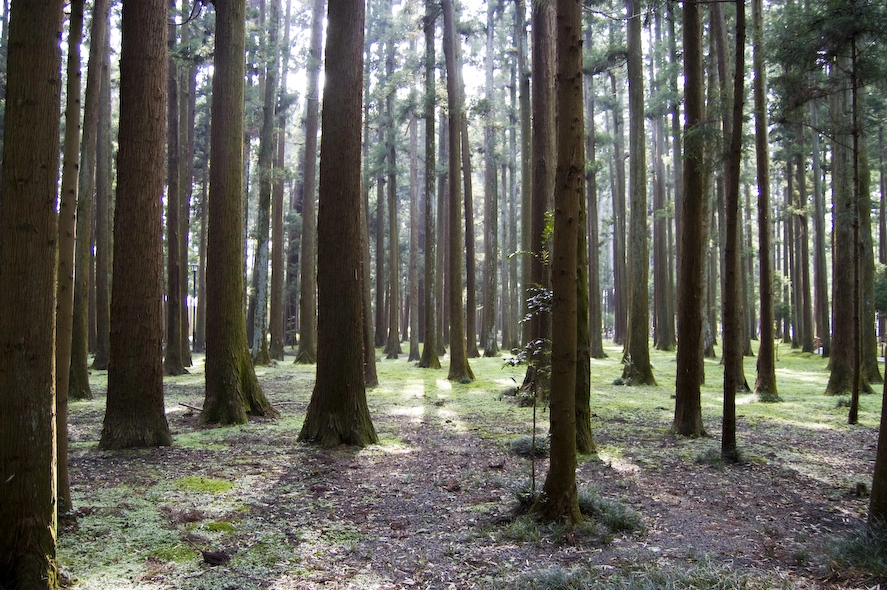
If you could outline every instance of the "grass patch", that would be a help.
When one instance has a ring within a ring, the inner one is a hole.
[[[589,488],[579,492],[578,498],[580,510],[583,515],[604,526],[610,534],[625,532],[640,532],[645,529],[640,514],[628,506],[613,500],[602,497],[596,488]]]
[[[510,587],[525,590],[687,590],[707,589],[728,590],[762,590],[792,587],[787,583],[775,584],[752,573],[742,572],[721,566],[710,560],[705,559],[686,568],[670,567],[663,567],[653,564],[649,564],[638,567],[627,567],[608,574],[602,573],[598,570],[579,567],[571,568],[556,566],[526,576]]]
[[[220,479],[201,476],[189,476],[176,480],[174,483],[176,487],[184,491],[203,493],[218,494],[227,492],[234,488],[234,484],[229,481]]]
[[[887,528],[876,532],[865,527],[846,538],[833,540],[828,546],[829,564],[832,570],[836,571],[847,568],[851,568],[877,578],[887,578]]]

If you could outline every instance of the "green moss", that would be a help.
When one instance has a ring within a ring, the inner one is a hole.
[[[150,557],[163,561],[182,563],[194,560],[200,556],[196,549],[184,543],[175,543],[175,544],[158,547],[150,552]]]
[[[227,521],[214,521],[216,522],[211,522],[206,525],[206,528],[211,531],[218,532],[233,534],[235,531],[235,526],[231,523]]]
[[[232,482],[225,480],[200,476],[188,476],[174,481],[176,487],[184,491],[218,494],[230,491],[235,486]]]

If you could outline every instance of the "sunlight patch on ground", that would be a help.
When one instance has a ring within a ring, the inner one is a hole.
[[[754,403],[758,402],[758,398],[757,394],[752,393],[747,395],[737,396],[735,402],[736,400],[736,405],[742,405]]]
[[[452,385],[450,381],[446,379],[436,379],[436,386],[438,390],[451,391],[452,389]]]
[[[401,397],[409,399],[412,398],[422,398],[425,394],[424,382],[421,380],[413,380],[404,384],[401,394]]]
[[[425,407],[420,405],[415,406],[410,406],[394,408],[390,412],[391,415],[396,416],[410,417],[414,423],[418,423],[422,421],[422,418],[425,414]]]
[[[622,454],[622,449],[610,446],[604,446],[598,449],[598,455],[601,461],[607,464],[621,474],[634,474],[640,472],[640,466],[633,462],[621,456]]]

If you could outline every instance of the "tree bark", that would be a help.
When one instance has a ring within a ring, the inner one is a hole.
[[[771,266],[770,175],[769,147],[766,94],[767,90],[763,58],[763,15],[762,0],[752,0],[753,22],[753,67],[754,71],[753,90],[755,128],[756,168],[758,195],[757,199],[760,311],[760,343],[758,353],[754,391],[763,399],[775,399],[778,394],[775,372],[773,286]]]
[[[243,223],[242,208],[244,169],[242,165],[243,137],[245,14],[245,0],[215,0],[216,16],[216,39],[228,41],[216,44],[212,87],[210,191],[209,196],[206,277],[207,304],[206,315],[206,395],[200,422],[225,424],[246,423],[248,415],[277,417],[277,413],[265,396],[256,378],[246,338],[246,329],[243,308]]]
[[[166,223],[166,308],[165,312],[166,326],[164,358],[164,371],[166,375],[180,375],[186,373],[182,357],[181,287],[180,256],[180,177],[178,79],[177,65],[173,56],[176,49],[176,0],[168,0],[168,9],[167,98],[167,118],[166,135],[167,139]]]
[[[520,226],[520,248],[522,252],[533,252],[532,243],[532,217],[529,213],[532,209],[532,163],[531,83],[531,69],[527,66],[528,44],[526,29],[526,0],[515,0],[515,35],[517,50],[517,72],[519,89],[520,143],[520,165],[521,169],[520,194],[521,211]],[[529,289],[533,286],[532,271],[532,255],[525,254],[521,257],[520,299],[520,318],[526,318],[529,312],[528,305],[531,293]],[[519,342],[525,346],[531,339],[531,322],[522,322]],[[510,271],[514,279],[513,283],[517,286],[516,273],[517,260],[510,264]],[[517,245],[517,234],[515,230],[514,240]],[[515,252],[517,248],[511,248],[510,252]]]
[[[683,168],[682,220],[680,238],[679,275],[677,299],[677,334],[679,343],[676,360],[676,394],[674,428],[676,433],[686,436],[701,436],[705,434],[701,413],[701,385],[703,378],[702,314],[701,293],[704,286],[702,272],[706,234],[707,197],[705,173],[703,168],[705,152],[702,129],[704,118],[701,27],[700,5],[688,2],[683,8],[684,71],[685,89],[685,118]]]
[[[818,126],[818,112],[817,105],[811,103],[811,120],[814,212],[814,303],[816,322],[816,335],[820,341],[820,351],[823,358],[830,357],[831,330],[830,328],[831,314],[828,291],[828,276],[826,254],[826,244],[828,237],[825,231],[825,201],[822,187],[821,154]]]
[[[528,366],[522,387],[547,396],[549,388],[550,346],[552,323],[551,313],[544,302],[551,289],[549,246],[545,241],[546,213],[552,209],[556,166],[554,80],[556,63],[555,44],[555,5],[551,2],[534,4],[532,12],[532,106],[533,110],[532,141],[533,166],[531,175],[532,189],[531,230],[529,249],[530,285],[527,289],[531,303],[523,323],[530,323],[529,340],[525,343],[528,355]]]
[[[490,2],[487,7],[486,45],[485,64],[485,94],[487,105],[485,116],[484,143],[485,184],[484,191],[484,261],[483,276],[482,329],[481,337],[485,357],[496,357],[499,353],[496,329],[497,321],[497,281],[496,262],[498,258],[498,210],[499,204],[496,149],[494,69],[494,33],[496,22],[496,3]]]
[[[425,147],[425,198],[424,202],[425,242],[424,262],[425,302],[425,328],[422,355],[419,364],[420,368],[441,369],[437,348],[438,328],[437,300],[441,289],[436,277],[437,242],[435,215],[435,193],[436,173],[435,142],[436,138],[435,121],[435,69],[436,65],[435,48],[435,23],[439,12],[433,0],[426,0],[423,25],[425,40],[425,84],[424,93]]]
[[[462,296],[462,200],[460,179],[462,171],[460,165],[461,141],[461,121],[464,114],[458,71],[462,65],[457,61],[456,42],[456,18],[452,0],[442,0],[444,23],[444,47],[447,77],[448,117],[448,142],[449,150],[448,167],[449,189],[448,193],[449,209],[449,246],[450,252],[447,278],[450,307],[450,364],[448,379],[462,383],[469,383],[475,379],[468,361],[465,328],[464,306]]]
[[[740,384],[744,383],[743,362],[742,322],[744,295],[740,290],[741,256],[739,196],[740,170],[742,154],[742,121],[744,105],[745,39],[745,0],[738,0],[737,7],[735,37],[735,62],[732,105],[732,123],[728,140],[729,149],[726,169],[727,185],[725,204],[726,239],[725,258],[725,290],[723,295],[724,335],[724,391],[721,456],[734,462],[737,458],[735,396]]]
[[[647,231],[646,158],[644,112],[644,82],[642,56],[641,11],[640,0],[626,0],[627,15],[629,116],[630,120],[629,139],[629,165],[631,198],[630,245],[629,261],[630,265],[629,290],[628,338],[622,379],[627,383],[634,385],[655,385],[649,353],[649,304],[648,285],[649,263]]]
[[[600,359],[608,357],[603,349],[602,330],[602,312],[600,278],[600,243],[598,212],[595,122],[595,101],[594,76],[587,72],[584,93],[586,109],[585,120],[588,127],[585,145],[587,164],[586,182],[588,251],[588,299],[589,321],[589,353],[592,358]],[[585,47],[592,48],[592,35],[591,26],[585,28]]]
[[[396,143],[397,128],[394,112],[394,96],[396,89],[393,85],[385,100],[386,138],[385,136],[388,212],[388,257],[389,261],[388,272],[388,324],[387,337],[384,351],[387,359],[397,359],[402,352],[400,344],[399,320],[401,299],[400,288],[400,263],[397,180]],[[389,80],[393,78],[395,52],[393,39],[389,38],[386,43],[385,68],[386,76]]]
[[[557,79],[559,88],[557,102],[557,157],[552,267],[553,304],[552,309],[551,399],[550,412],[551,428],[550,465],[543,489],[534,506],[534,511],[551,520],[563,520],[572,526],[581,521],[576,481],[576,421],[577,279],[577,251],[580,217],[580,204],[583,198],[585,166],[583,140],[581,22],[581,4],[579,0],[557,0]]]
[[[73,318],[74,238],[77,191],[77,174],[80,158],[80,137],[81,119],[80,110],[81,66],[80,47],[83,37],[84,6],[82,0],[74,0],[70,6],[67,66],[65,124],[58,222],[58,251],[56,311],[56,405],[57,483],[58,509],[63,513],[71,509],[71,499],[67,456],[68,442],[67,438],[68,388],[71,353],[71,331]]]
[[[269,355],[272,360],[284,360],[284,347],[286,343],[286,319],[284,297],[285,272],[284,221],[284,177],[283,173],[286,162],[285,158],[287,110],[286,82],[289,69],[291,12],[292,0],[287,0],[284,19],[284,34],[281,49],[281,81],[278,94],[277,129],[277,140],[272,191],[272,232],[271,279],[269,328],[271,337]]]
[[[317,141],[319,109],[319,78],[321,63],[323,20],[325,0],[314,0],[311,25],[311,38],[308,57],[305,123],[305,141],[303,167],[302,229],[300,255],[300,300],[299,319],[301,328],[296,363],[313,364],[317,362],[317,306],[316,247],[316,218],[315,197],[316,191]]]
[[[363,91],[363,63],[365,8],[363,0],[341,0],[329,3],[324,98],[320,170],[318,226],[318,358],[316,382],[299,440],[312,442],[328,447],[343,444],[365,446],[378,441],[367,406],[364,377],[363,314],[361,226],[361,118]]]
[[[165,0],[126,0],[123,5],[120,98],[121,109],[118,142],[118,172],[113,262],[113,275],[107,405],[99,447],[113,449],[170,445],[172,440],[165,414],[163,393],[162,320],[163,281],[162,277],[161,208],[158,196],[163,192],[167,94],[167,6]]]
[[[3,500],[0,505],[0,586],[11,589],[40,588],[53,590],[59,587],[56,541],[57,530],[55,452],[55,327],[58,221],[55,209],[59,175],[61,64],[59,33],[62,27],[63,1],[59,0],[13,0],[11,8],[3,145],[0,232],[0,330],[0,444],[0,478]]]

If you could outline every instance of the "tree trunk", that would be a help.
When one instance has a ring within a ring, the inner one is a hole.
[[[77,198],[77,173],[80,157],[80,110],[81,66],[80,47],[83,36],[84,6],[82,0],[74,0],[70,7],[68,42],[64,144],[58,219],[58,252],[56,310],[56,342],[55,349],[56,367],[55,382],[56,400],[57,483],[58,510],[65,513],[72,508],[67,457],[68,442],[67,438],[68,386],[71,355],[71,330],[73,318],[73,279],[75,214]]]
[[[96,293],[96,343],[95,354],[91,368],[98,370],[107,370],[109,360],[110,264],[111,233],[110,215],[112,208],[113,159],[110,133],[111,121],[111,108],[109,48],[109,3],[105,0],[94,2],[90,36],[90,60],[96,59],[88,67],[97,69],[95,81],[87,74],[87,111],[92,97],[89,91],[90,81],[95,86],[96,114],[84,112],[84,124],[91,123],[91,118],[95,116],[96,182],[96,229],[95,233]],[[92,50],[93,44],[98,44],[97,54],[93,59]],[[65,363],[66,368],[71,363],[69,358]],[[57,372],[61,372],[61,367],[57,365]]]
[[[425,292],[425,328],[422,355],[418,367],[437,369],[441,368],[437,347],[438,331],[437,301],[440,288],[436,274],[437,240],[435,218],[435,192],[436,172],[435,145],[436,134],[435,127],[435,70],[436,64],[434,40],[437,9],[433,0],[426,0],[425,13],[423,24],[425,39],[425,87],[424,108],[425,130],[425,249],[424,256],[425,268],[424,272]]]
[[[180,312],[181,320],[181,347],[182,363],[185,368],[193,366],[190,337],[193,332],[192,320],[193,299],[189,299],[190,240],[191,202],[193,197],[196,93],[196,68],[191,60],[186,60],[180,71],[179,111],[180,183],[179,191],[180,199],[180,264],[179,262],[181,301]],[[187,47],[191,44],[190,27],[187,21],[190,11],[190,0],[183,0],[180,13],[182,19],[180,44]]]
[[[853,374],[856,326],[853,321],[854,282],[853,278],[855,244],[853,226],[856,216],[852,178],[852,157],[850,123],[847,119],[848,106],[847,91],[842,91],[831,97],[830,111],[837,124],[836,133],[832,143],[833,213],[833,301],[843,303],[834,305],[833,314],[832,353],[830,357],[830,377],[825,392],[830,395],[839,395],[849,393],[853,386]],[[834,70],[832,76],[843,75]]]
[[[530,326],[530,339],[524,344],[527,348],[528,366],[522,387],[547,396],[549,388],[550,346],[552,318],[546,300],[551,288],[551,279],[548,250],[549,245],[545,243],[546,213],[552,209],[556,166],[554,93],[555,81],[555,5],[551,2],[534,4],[532,14],[532,56],[533,94],[532,99],[533,117],[532,134],[533,166],[531,175],[532,189],[531,230],[529,254],[530,262],[530,286],[527,290],[530,295],[528,314],[523,317]]]
[[[206,325],[206,395],[200,422],[225,424],[246,423],[248,415],[278,416],[265,396],[256,378],[246,338],[246,329],[243,308],[243,236],[242,229],[243,167],[241,163],[243,134],[245,11],[245,0],[215,0],[216,14],[216,39],[227,39],[226,43],[216,43],[212,91],[210,187],[208,217],[206,288],[207,294]]]
[[[113,275],[107,405],[99,447],[113,449],[170,445],[172,440],[165,414],[163,393],[162,322],[163,291],[160,195],[164,187],[165,123],[167,100],[167,6],[164,0],[127,0],[123,5],[120,95],[121,108],[118,141],[118,178],[114,230]]]
[[[765,72],[763,58],[763,15],[762,0],[752,0],[753,22],[753,87],[755,128],[756,168],[758,195],[757,199],[760,308],[760,343],[758,353],[754,390],[761,399],[775,399],[778,394],[775,373],[773,286],[771,266],[770,201],[770,171]]]
[[[515,35],[517,50],[517,71],[519,91],[521,173],[520,192],[521,213],[520,226],[520,248],[522,252],[533,252],[532,243],[532,217],[529,213],[532,209],[532,180],[531,145],[532,131],[531,114],[531,71],[527,64],[528,44],[526,29],[526,0],[515,0]],[[528,305],[530,297],[530,289],[533,285],[532,278],[532,256],[525,254],[521,257],[520,300],[520,318],[526,318],[529,313]],[[522,322],[521,327],[521,337],[518,341],[525,346],[531,339],[531,322]],[[513,260],[510,265],[510,271],[514,276],[513,284],[517,286],[517,261]],[[514,241],[516,247],[517,237],[515,230]],[[511,252],[517,252],[516,248],[510,248]]]
[[[269,326],[271,338],[269,353],[270,358],[274,360],[284,360],[284,348],[286,341],[286,328],[284,294],[285,275],[284,220],[284,178],[287,112],[286,81],[288,72],[289,58],[291,11],[291,0],[287,0],[284,21],[284,35],[281,47],[281,82],[278,94],[277,131],[276,150],[272,191],[272,229],[271,280]]]
[[[260,139],[258,160],[259,190],[256,226],[256,251],[252,276],[253,291],[256,301],[254,316],[254,330],[251,346],[251,353],[255,365],[268,365],[271,361],[268,348],[268,320],[267,316],[268,299],[270,244],[271,201],[274,170],[273,165],[275,146],[275,112],[279,66],[278,34],[280,18],[280,0],[271,0],[268,20],[265,24],[269,32],[265,48],[266,53],[263,116]]]
[[[485,61],[485,94],[487,101],[487,110],[485,114],[484,147],[485,173],[484,204],[484,262],[483,275],[482,332],[481,336],[485,357],[499,356],[496,328],[497,320],[496,306],[497,282],[496,262],[498,258],[498,185],[497,172],[495,114],[494,105],[496,101],[494,94],[494,29],[496,22],[496,4],[491,2],[487,7],[486,50]]]
[[[63,2],[59,0],[13,0],[11,10],[2,167],[0,246],[0,342],[0,440],[0,481],[4,482],[0,512],[0,586],[12,589],[34,588],[59,589],[58,565],[56,559],[57,516],[55,490],[55,325],[58,223],[55,209],[59,175],[61,64],[59,33],[62,29]]]
[[[557,157],[552,267],[553,304],[552,309],[551,399],[550,410],[551,429],[550,464],[542,495],[537,498],[534,510],[548,519],[568,522],[571,527],[580,521],[576,480],[576,398],[577,302],[577,246],[579,242],[580,204],[582,200],[585,169],[583,137],[584,128],[582,109],[581,5],[579,0],[557,0],[557,77],[559,84],[557,103]]]
[[[628,328],[628,274],[626,262],[626,193],[623,107],[614,72],[609,72],[613,102],[612,112],[613,126],[613,163],[614,167],[613,184],[613,265],[614,287],[614,329],[613,342],[619,344],[625,344]]]
[[[586,177],[588,264],[588,300],[589,322],[589,353],[592,358],[600,359],[608,357],[603,349],[602,332],[602,314],[600,276],[600,240],[599,231],[596,162],[595,100],[594,77],[589,72],[586,76],[586,84],[584,91],[586,110],[584,115],[587,126],[585,151],[588,163]],[[592,32],[590,26],[585,28],[585,47],[592,48]]]
[[[633,385],[655,385],[649,354],[649,304],[648,285],[649,263],[647,232],[646,157],[644,121],[644,82],[642,56],[641,11],[640,0],[626,0],[627,13],[629,118],[629,165],[632,213],[629,231],[630,256],[628,335],[622,380]]]
[[[305,129],[305,138],[303,170],[302,228],[300,254],[300,302],[299,313],[300,329],[299,348],[294,362],[305,364],[313,364],[317,362],[317,304],[316,247],[316,210],[315,206],[317,153],[317,141],[319,109],[319,79],[322,47],[323,19],[325,0],[314,0],[311,25],[311,37],[307,73],[308,84],[306,94]]]
[[[367,406],[364,377],[363,314],[361,226],[360,220],[361,178],[361,115],[363,92],[363,64],[365,9],[363,0],[342,0],[329,3],[324,98],[320,171],[318,228],[318,357],[316,382],[299,439],[329,447],[343,444],[365,446],[378,441]]]
[[[822,186],[821,155],[820,142],[818,127],[818,112],[817,105],[811,104],[812,149],[814,212],[814,303],[816,322],[816,335],[819,339],[821,347],[821,354],[823,358],[830,357],[831,330],[830,326],[831,314],[828,291],[828,275],[826,255],[826,243],[828,239],[825,230],[825,202]]]
[[[870,531],[880,534],[887,532],[887,380],[885,380],[882,390],[882,399],[879,432],[869,507],[867,526]]]
[[[209,162],[207,161],[203,169],[202,178],[201,196],[199,205],[201,222],[199,242],[197,292],[197,325],[195,334],[194,350],[198,352],[205,352],[206,346],[206,259],[208,224],[208,192]]]
[[[732,122],[729,135],[725,138],[729,147],[726,169],[725,230],[726,237],[725,260],[725,275],[723,300],[724,334],[724,390],[721,456],[732,461],[738,460],[736,437],[736,412],[735,401],[736,391],[745,380],[743,371],[742,312],[745,298],[740,285],[741,257],[739,194],[740,172],[742,153],[742,122],[744,102],[745,42],[745,1],[741,0],[737,4],[735,39],[735,62],[732,104]]]
[[[408,362],[420,360],[419,346],[420,304],[418,261],[419,253],[419,203],[418,158],[418,117],[412,113],[409,124],[410,207],[409,219],[410,227],[410,244],[408,278],[409,298],[408,305],[409,347]],[[418,93],[418,70],[414,70],[410,93]],[[416,55],[417,51],[415,41],[410,42],[410,55]]]
[[[686,120],[684,137],[682,213],[677,298],[677,333],[678,339],[674,430],[678,434],[686,436],[701,436],[705,434],[701,413],[701,385],[703,378],[702,308],[700,295],[704,287],[702,268],[705,259],[704,246],[706,239],[707,193],[704,166],[705,147],[701,128],[704,124],[702,55],[700,5],[689,3],[683,7],[684,75],[685,85],[685,114]]]
[[[469,365],[467,351],[464,310],[462,295],[462,200],[460,179],[462,170],[460,165],[461,131],[460,121],[464,115],[458,70],[462,67],[457,59],[456,44],[456,18],[452,0],[442,0],[444,23],[444,36],[443,45],[445,54],[447,77],[448,117],[448,136],[449,156],[448,161],[449,195],[449,246],[450,252],[447,278],[450,307],[450,364],[448,379],[462,383],[474,381],[474,375]]]
[[[173,56],[176,49],[176,10],[175,0],[168,0],[168,12],[167,117],[166,135],[167,139],[166,226],[166,306],[165,315],[166,323],[164,369],[166,375],[180,375],[186,373],[182,357],[181,288],[180,284],[181,274],[179,266],[181,262],[180,249],[180,177],[178,79],[177,65]]]
[[[397,129],[394,112],[394,96],[396,89],[393,85],[385,100],[386,112],[386,159],[388,214],[389,271],[388,276],[388,324],[387,337],[384,351],[387,359],[397,359],[402,352],[400,344],[399,320],[401,299],[400,288],[400,260],[397,185],[396,139]],[[385,72],[389,81],[394,75],[394,41],[390,38],[386,44]]]

